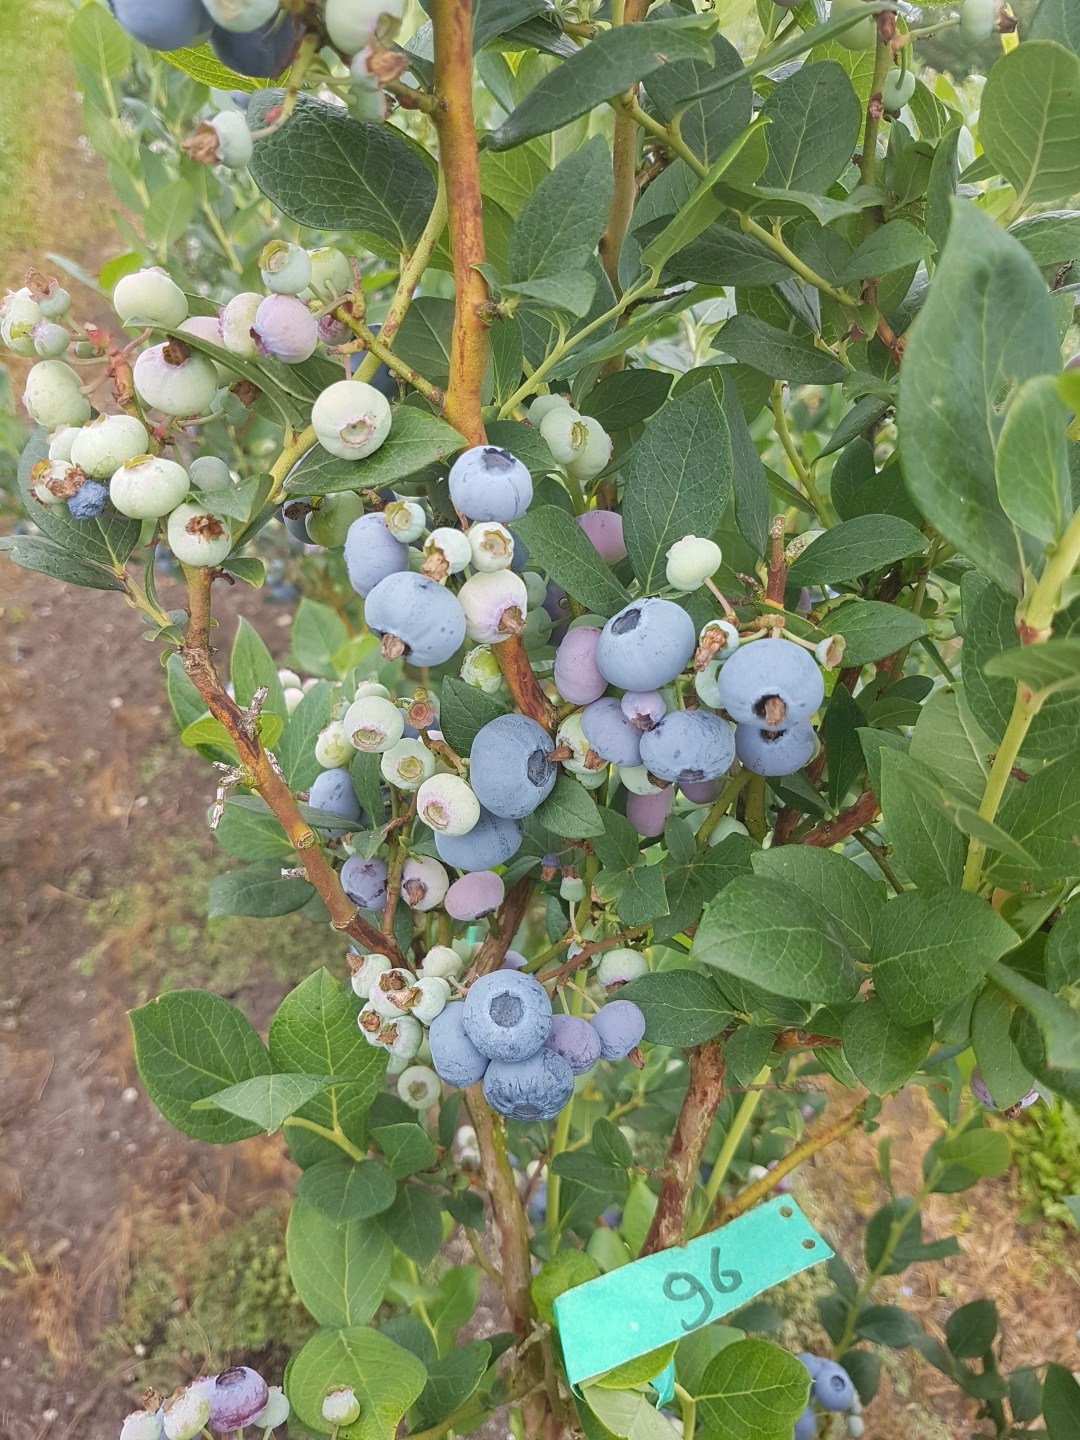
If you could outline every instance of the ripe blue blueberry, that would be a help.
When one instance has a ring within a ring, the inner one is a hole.
[[[377,857],[369,859],[356,855],[348,858],[341,869],[340,876],[342,887],[350,900],[361,908],[372,911],[384,909],[387,896],[387,865]]]
[[[412,571],[403,571],[381,579],[368,594],[365,606],[365,619],[369,629],[383,638],[382,653],[388,659],[404,658],[414,666],[433,666],[446,663],[460,647],[465,637],[465,616],[456,596],[442,586]]]
[[[463,1021],[466,1032],[476,1047],[491,1059],[515,1062],[534,1056],[544,1043],[552,1026],[552,1012],[550,1000],[543,986],[531,976],[521,972],[500,970],[480,977],[471,985],[466,998]]]
[[[361,807],[353,789],[350,771],[342,767],[321,771],[310,788],[308,803],[312,808],[339,815],[348,822],[359,822],[361,814]],[[324,833],[331,837],[340,837],[355,825],[347,824],[343,829],[327,829]]]
[[[461,871],[489,870],[506,863],[520,848],[523,831],[520,819],[500,817],[481,806],[479,820],[466,834],[457,836],[435,831],[435,843],[438,854],[445,863]]]
[[[553,1051],[567,1061],[574,1075],[584,1074],[591,1070],[601,1055],[601,1039],[594,1027],[581,1017],[565,1014],[557,1014],[552,1017],[551,1029],[544,1043],[545,1048]]]
[[[600,1037],[602,1058],[609,1060],[622,1059],[639,1044],[645,1033],[645,1018],[638,1006],[629,1001],[617,1000],[607,1003],[589,1022]]]
[[[819,1365],[812,1389],[812,1396],[823,1409],[830,1411],[844,1411],[849,1409],[855,1397],[855,1388],[846,1370],[833,1360],[823,1359]]]
[[[596,662],[600,671],[610,683],[622,689],[640,691],[658,689],[675,678],[687,664],[695,650],[696,634],[693,622],[685,609],[672,601],[656,598],[634,601],[605,623],[596,652]]]
[[[817,1417],[808,1404],[794,1425],[793,1440],[813,1440],[817,1432]]]
[[[464,451],[450,469],[449,484],[451,499],[456,508],[470,520],[511,522],[522,517],[532,500],[533,488],[531,476],[527,468],[508,451],[490,446],[477,446]]]
[[[619,700],[611,697],[595,700],[583,710],[581,718],[582,731],[591,748],[605,761],[618,766],[633,767],[641,763],[640,744],[640,732],[625,715]]]
[[[433,1065],[440,1078],[448,1084],[457,1088],[467,1088],[482,1078],[488,1066],[488,1058],[479,1051],[465,1031],[463,1022],[465,1007],[463,1002],[453,1002],[445,1007],[432,1023],[428,1033]]]
[[[816,1378],[823,1364],[825,1363],[823,1358],[811,1352],[799,1352],[795,1357],[804,1367],[809,1373],[812,1379]]]
[[[304,27],[298,17],[280,12],[254,31],[243,33],[232,33],[214,25],[210,37],[210,44],[217,59],[229,69],[239,74],[255,78],[271,78],[281,75],[291,62],[304,34]]]
[[[494,815],[508,819],[519,819],[533,812],[551,793],[557,777],[557,767],[547,759],[554,746],[550,736],[537,722],[523,715],[509,714],[496,718],[482,727],[474,738],[470,756],[470,783],[480,803]]]
[[[719,717],[707,711],[671,711],[654,729],[641,736],[641,761],[652,774],[663,780],[694,783],[715,779],[729,768],[735,755],[735,745],[730,727]]]
[[[742,645],[723,665],[716,679],[721,706],[739,723],[764,725],[770,729],[782,729],[800,720],[808,720],[821,703],[824,695],[824,682],[818,665],[807,650],[787,640],[770,638]]]
[[[264,1379],[254,1370],[245,1366],[236,1366],[220,1373],[209,1391],[211,1429],[219,1433],[236,1431],[248,1426],[267,1404],[268,1387]]]
[[[483,1082],[483,1092],[488,1105],[499,1114],[521,1121],[553,1119],[566,1105],[573,1093],[574,1075],[570,1063],[554,1051],[546,1048],[526,1059],[516,1062],[493,1060],[486,1071]]]
[[[792,774],[804,767],[812,757],[814,749],[814,731],[808,721],[799,721],[782,731],[763,730],[759,725],[738,724],[735,729],[735,746],[737,756],[746,768],[757,774],[765,776],[779,776]]]
[[[74,495],[67,500],[68,509],[73,519],[84,520],[96,518],[104,512],[109,498],[109,491],[106,485],[96,480],[87,480]]]
[[[127,33],[149,48],[167,51],[199,44],[206,39],[211,27],[210,17],[199,0],[108,0],[114,16]]]

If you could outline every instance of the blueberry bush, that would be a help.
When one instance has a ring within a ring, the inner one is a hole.
[[[23,404],[36,426],[19,466],[27,524],[0,544],[17,565],[117,594],[145,618],[183,739],[218,771],[209,824],[235,865],[211,884],[210,916],[306,916],[348,942],[338,976],[320,969],[286,996],[264,1038],[226,1000],[194,989],[165,994],[131,1015],[142,1083],[174,1127],[214,1145],[280,1130],[300,1173],[286,1237],[290,1281],[317,1328],[273,1386],[241,1365],[148,1400],[123,1423],[123,1440],[182,1440],[256,1427],[363,1440],[468,1434],[504,1405],[517,1436],[598,1440],[774,1440],[863,1431],[885,1348],[912,1348],[961,1387],[985,1436],[1080,1434],[1080,1385],[1056,1360],[1007,1372],[993,1298],[962,1305],[934,1337],[878,1282],[959,1251],[955,1237],[923,1238],[924,1202],[1010,1168],[1009,1132],[990,1115],[1080,1102],[1080,430],[1074,311],[1080,275],[1080,18],[1074,0],[1040,0],[1017,20],[990,0],[914,8],[897,0],[715,0],[425,0],[217,0],[88,0],[72,21],[89,137],[108,162],[129,250],[90,282],[115,313],[109,328],[81,319],[66,289],[37,269],[3,303],[0,337],[29,367]],[[856,1130],[875,1133],[884,1096],[924,1087],[941,1122],[913,1195],[895,1189],[887,1138],[877,1152],[888,1200],[867,1223],[862,1255],[830,1258],[819,1318],[831,1355],[789,1354],[766,1301],[729,1314],[692,1274],[672,1273],[664,1293],[698,1308],[684,1339],[571,1386],[553,1303],[575,1287],[755,1212],[808,1159]],[[266,544],[283,527],[334,555],[339,594],[297,607],[287,670],[243,622],[227,658],[215,642],[214,586],[264,583]],[[985,77],[953,80],[924,66],[920,47],[955,29],[949,54],[991,56]],[[187,603],[166,610],[154,582],[162,553],[183,572]],[[470,1324],[485,1283],[504,1327],[480,1338]],[[851,1101],[821,1122],[821,1075]]]

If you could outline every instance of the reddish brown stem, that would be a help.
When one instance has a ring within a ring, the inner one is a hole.
[[[215,669],[209,646],[211,571],[203,567],[185,567],[189,596],[189,621],[180,654],[188,678],[193,682],[213,716],[225,726],[253,788],[262,796],[284,829],[309,880],[324,902],[334,927],[357,942],[365,950],[383,953],[397,965],[405,964],[396,942],[366,922],[342,889],[338,875],[319,843],[318,837],[302,817],[294,796],[261,742],[257,727],[226,691]]]
[[[488,290],[478,266],[485,261],[478,151],[472,103],[472,0],[432,0],[436,107],[433,115],[439,139],[439,159],[446,185],[455,285],[455,318],[451,342],[450,377],[445,406],[446,419],[473,445],[483,444],[486,438],[481,413],[481,391],[488,353],[488,330],[485,318]]]
[[[523,714],[527,715],[550,732],[554,732],[557,726],[557,715],[555,709],[545,696],[531,667],[521,637],[512,635],[492,648],[516,703]]]
[[[612,160],[614,187],[607,223],[599,244],[600,259],[616,297],[622,294],[619,278],[619,264],[622,248],[632,217],[637,190],[636,169],[639,128],[636,121],[620,106],[615,107]],[[626,0],[623,13],[623,24],[635,23],[642,20],[649,0]],[[633,86],[630,95],[636,94],[637,86]],[[620,317],[620,323],[625,323],[625,317]]]
[[[783,516],[776,516],[770,531],[771,546],[765,602],[779,608],[783,608],[788,568],[784,556],[784,544],[785,522]]]
[[[665,1164],[656,1212],[640,1254],[647,1255],[682,1243],[687,1214],[702,1157],[724,1090],[724,1062],[722,1046],[713,1039],[690,1051],[688,1055],[690,1079]]]
[[[834,819],[814,827],[802,839],[801,843],[821,848],[829,848],[852,835],[874,819],[878,812],[878,803],[873,793],[867,790],[849,807]]]

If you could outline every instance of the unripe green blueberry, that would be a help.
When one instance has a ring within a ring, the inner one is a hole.
[[[283,699],[285,704],[287,715],[291,715],[303,700],[305,692],[299,687],[289,686],[283,687]]]
[[[34,352],[42,358],[56,358],[64,354],[70,345],[72,336],[64,326],[43,319],[33,328],[32,337]]]
[[[0,337],[5,345],[16,354],[30,358],[36,354],[33,337],[33,332],[43,319],[42,310],[26,288],[6,297],[0,310]]]
[[[163,1403],[162,1424],[167,1440],[194,1440],[208,1423],[210,1414],[210,1402],[205,1390],[194,1383],[178,1392]]]
[[[610,461],[613,447],[611,439],[599,421],[589,416],[582,416],[582,422],[586,430],[585,445],[577,457],[568,463],[566,468],[569,474],[578,481],[587,483],[603,473]]]
[[[350,115],[355,119],[364,122],[380,122],[386,120],[388,112],[387,98],[376,79],[368,73],[369,51],[365,49],[355,56],[350,66],[352,81],[345,98]]]
[[[482,521],[471,526],[467,536],[470,547],[473,567],[479,572],[492,573],[508,568],[512,562],[514,551],[514,540],[510,531],[498,521]]]
[[[229,491],[233,488],[233,476],[226,462],[218,456],[207,455],[198,457],[191,462],[189,469],[192,482],[203,494],[219,493]]]
[[[521,577],[525,585],[530,616],[536,612],[541,611],[547,595],[547,583],[543,576],[533,571],[524,571]]]
[[[349,528],[364,512],[363,498],[351,491],[343,491],[322,497],[316,507],[307,515],[305,523],[308,536],[313,543],[329,548],[344,547]]]
[[[963,0],[960,13],[960,34],[971,45],[983,43],[993,32],[997,17],[997,0]]]
[[[39,295],[37,301],[42,315],[48,319],[58,319],[67,313],[71,307],[71,295],[54,280],[50,282],[48,291],[43,295]]]
[[[441,1095],[441,1083],[435,1071],[425,1065],[411,1065],[400,1074],[397,1081],[397,1094],[409,1106],[419,1111],[427,1110],[438,1101]]]
[[[397,788],[409,792],[418,790],[422,783],[434,774],[435,757],[419,739],[403,738],[382,753],[380,765],[381,774],[386,781]]]
[[[557,464],[565,466],[584,455],[589,436],[589,430],[580,414],[569,406],[551,408],[540,423],[540,432]]]
[[[916,89],[916,77],[914,71],[910,70],[905,71],[895,68],[890,70],[882,88],[882,102],[886,110],[898,113],[911,99]]]
[[[354,700],[360,700],[370,696],[378,696],[388,700],[392,698],[389,689],[377,681],[369,679],[358,683],[353,697]]]
[[[320,732],[315,745],[315,760],[324,769],[333,769],[347,767],[350,763],[355,752],[355,748],[352,744],[341,721],[332,721]]]
[[[739,835],[748,836],[749,833],[746,826],[731,816],[722,816],[709,834],[707,843],[711,847],[715,847],[732,835]]]
[[[861,1417],[856,1415],[849,1415],[846,1422],[848,1434],[851,1440],[858,1440],[865,1434],[865,1424]]]
[[[684,592],[690,592],[698,588],[715,573],[722,561],[722,550],[710,539],[693,536],[686,536],[672,544],[667,553],[666,577],[670,586]]]
[[[139,355],[133,368],[133,377],[136,391],[145,405],[170,416],[193,416],[203,414],[211,408],[218,389],[217,376],[212,362],[200,354],[188,351],[178,341],[151,347]]]
[[[489,694],[496,694],[503,684],[503,676],[497,660],[491,649],[486,646],[477,646],[467,652],[463,659],[459,677],[471,686]]]
[[[360,1417],[361,1407],[354,1392],[349,1387],[341,1387],[329,1391],[322,1403],[322,1416],[329,1424],[337,1426],[353,1424]]]
[[[606,989],[615,988],[636,979],[649,972],[648,962],[640,952],[629,948],[617,948],[601,953],[596,972],[596,980]]]
[[[113,291],[112,304],[124,326],[148,325],[163,329],[176,329],[188,314],[188,303],[185,294],[163,268],[153,266],[122,277]]]
[[[872,12],[866,20],[853,25],[834,38],[844,47],[853,51],[866,51],[874,49],[877,43],[877,28]],[[832,0],[831,19],[866,9],[866,0]]]
[[[352,56],[369,44],[376,36],[388,38],[394,33],[404,14],[404,0],[326,0],[324,21],[331,43],[344,54]]]
[[[412,500],[397,500],[386,505],[383,511],[384,522],[388,531],[400,542],[409,544],[420,538],[426,528],[427,517],[423,506]]]
[[[415,993],[409,996],[408,1005],[410,1014],[424,1025],[430,1025],[444,1009],[450,998],[451,992],[449,983],[442,977],[429,976],[417,980],[413,989]]]
[[[571,903],[578,903],[586,898],[586,887],[584,881],[575,875],[565,875],[561,878],[559,893],[561,898]]]
[[[466,960],[450,946],[433,946],[425,955],[420,967],[420,977],[436,976],[445,979],[455,978],[461,974]]]
[[[285,1423],[290,1414],[290,1404],[279,1386],[269,1386],[268,1391],[268,1399],[263,1411],[258,1414],[252,1423],[265,1431],[271,1430]]]
[[[339,248],[328,246],[309,251],[312,273],[309,289],[303,293],[302,298],[328,301],[349,293],[353,285],[352,269],[347,256]]]
[[[285,687],[300,687],[302,682],[298,673],[291,669],[285,668],[279,668],[277,672],[278,678],[281,684]],[[193,469],[193,466],[188,469]]]
[[[404,729],[404,719],[401,713],[391,701],[382,697],[371,695],[354,701],[347,710],[342,722],[346,734],[357,749],[367,753],[383,753],[395,745],[402,737]]]
[[[230,169],[241,170],[249,164],[253,156],[254,142],[244,114],[236,110],[226,110],[212,117],[208,123],[217,134],[217,161]]]
[[[311,258],[307,251],[296,245],[283,240],[273,240],[265,246],[259,257],[260,270],[263,282],[270,291],[277,294],[297,296],[309,286],[312,276]]]
[[[80,377],[71,367],[58,360],[43,360],[34,365],[27,374],[23,403],[27,411],[36,422],[48,431],[63,426],[80,426],[90,419],[91,409],[89,401],[82,391]]]
[[[524,629],[528,605],[527,592],[523,581],[511,569],[492,573],[477,573],[468,578],[457,595],[465,616],[466,632],[470,639],[487,644],[499,643],[512,634],[521,634]]]
[[[82,426],[62,426],[51,435],[48,454],[50,460],[58,461],[71,462],[73,445],[76,438],[80,435],[82,430]]]
[[[578,775],[578,782],[587,790],[597,789],[604,784],[608,774],[608,766],[605,764],[595,770],[586,770]]]
[[[424,1038],[423,1026],[412,1015],[402,1015],[385,1022],[379,1034],[377,1042],[379,1046],[388,1050],[392,1056],[398,1059],[411,1060],[417,1056]]]
[[[161,1420],[156,1411],[139,1410],[131,1413],[126,1417],[121,1428],[119,1440],[163,1440],[164,1433]]]
[[[256,314],[264,297],[254,292],[242,292],[230,299],[221,312],[220,319],[221,342],[224,348],[241,358],[254,359],[258,357],[258,352],[252,332]]]
[[[713,709],[720,709],[722,704],[718,686],[718,679],[721,663],[718,659],[712,659],[701,672],[696,673],[694,679],[695,691],[703,704]]]
[[[480,817],[480,804],[472,789],[464,779],[454,774],[433,774],[422,783],[417,794],[417,815],[426,824],[439,833],[453,836],[464,835],[473,829]]]
[[[430,533],[422,546],[423,560],[420,571],[432,580],[443,581],[448,575],[460,573],[472,563],[472,551],[468,536],[461,531],[450,527],[439,527]]]
[[[168,517],[167,536],[169,546],[178,561],[191,566],[217,566],[226,559],[232,547],[232,541],[227,521],[209,512],[202,506],[186,503],[177,507]]]
[[[666,787],[662,784],[658,784],[650,779],[647,768],[643,765],[632,767],[619,767],[618,773],[621,783],[632,794],[643,796],[651,796],[659,793]]]
[[[538,395],[531,403],[529,409],[529,419],[532,424],[539,428],[547,414],[560,407],[570,409],[570,403],[564,396],[556,394]]]
[[[351,985],[354,992],[360,999],[369,1000],[372,988],[379,977],[393,969],[390,962],[384,955],[373,953],[364,956],[361,963],[353,972],[351,978]]]
[[[568,747],[573,752],[572,757],[562,762],[567,770],[579,776],[584,774],[586,769],[585,763],[590,747],[584,735],[581,724],[581,711],[575,711],[564,719],[559,726],[556,737],[557,748]]]
[[[71,447],[71,461],[86,474],[95,478],[110,478],[120,466],[133,459],[146,456],[149,438],[146,428],[137,418],[125,414],[99,415],[80,429]]]
[[[322,392],[312,407],[311,422],[318,440],[328,452],[343,459],[360,459],[376,451],[384,442],[390,432],[393,414],[385,397],[371,385],[353,380],[334,382]]]

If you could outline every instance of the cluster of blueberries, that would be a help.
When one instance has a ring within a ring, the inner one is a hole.
[[[861,1417],[861,1404],[848,1372],[835,1361],[806,1352],[796,1356],[810,1374],[812,1381],[810,1401],[794,1426],[793,1440],[812,1440],[817,1433],[817,1416],[813,1408],[814,1403],[825,1412],[849,1412],[848,1431],[853,1440],[863,1435],[864,1426]]]
[[[122,1425],[119,1440],[193,1440],[207,1430],[220,1435],[235,1434],[249,1426],[258,1427],[265,1436],[288,1419],[291,1407],[279,1386],[270,1386],[254,1369],[237,1365],[214,1376],[194,1380],[163,1401],[151,1391],[147,1397],[146,1408],[129,1413]]]

